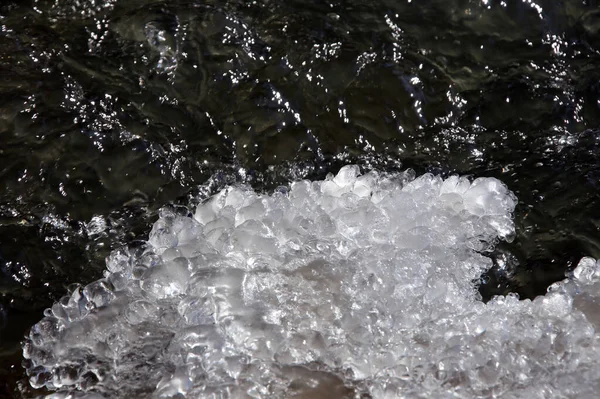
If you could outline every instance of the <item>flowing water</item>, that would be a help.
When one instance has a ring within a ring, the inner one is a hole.
[[[519,199],[514,211],[515,239],[499,242],[492,251],[481,250],[495,265],[477,278],[482,301],[513,292],[531,300],[572,270],[583,256],[600,257],[600,4],[596,1],[394,0],[360,1],[181,1],[121,0],[7,1],[0,5],[0,253],[0,395],[29,397],[45,391],[32,389],[24,372],[21,344],[30,327],[43,317],[43,310],[72,290],[74,282],[85,285],[101,277],[110,252],[125,245],[142,248],[161,207],[169,204],[194,206],[229,184],[244,182],[258,192],[274,193],[298,179],[322,180],[348,163],[391,173],[411,168],[418,174],[488,176],[501,180]]]

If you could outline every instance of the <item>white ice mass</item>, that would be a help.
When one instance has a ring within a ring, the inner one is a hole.
[[[482,272],[491,267],[491,260],[479,253],[514,234],[512,214],[517,200],[504,184],[494,178],[442,178],[427,174],[415,179],[410,174],[360,173],[358,167],[348,166],[324,181],[300,181],[272,194],[258,194],[246,186],[228,187],[196,208],[193,218],[184,212],[163,211],[144,248],[116,250],[108,259],[105,278],[74,291],[46,311],[44,319],[33,327],[24,348],[31,385],[54,391],[53,398],[380,398],[596,398],[600,391],[600,263],[585,257],[569,278],[552,286],[547,294],[532,301],[500,296],[484,305],[475,286]]]

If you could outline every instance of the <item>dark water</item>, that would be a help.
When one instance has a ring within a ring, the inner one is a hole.
[[[158,209],[168,203],[187,203],[228,183],[243,180],[263,191],[302,177],[320,178],[347,163],[390,170],[413,168],[418,172],[500,177],[521,201],[516,209],[517,235],[511,244],[503,244],[491,255],[497,266],[481,280],[483,299],[512,291],[527,299],[542,294],[584,255],[600,256],[600,1],[555,1],[438,0],[434,1],[197,1],[107,0],[5,1],[0,9],[0,397],[33,396],[21,367],[20,340],[46,307],[63,295],[70,284],[91,282],[102,274],[105,256],[114,248],[145,239]]]

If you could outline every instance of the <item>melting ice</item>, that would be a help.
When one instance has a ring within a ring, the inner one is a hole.
[[[271,195],[259,194],[244,186],[226,188],[196,208],[194,215],[174,209],[162,211],[144,248],[114,251],[108,259],[104,278],[72,292],[46,311],[44,319],[33,327],[24,348],[31,385],[55,391],[52,397],[261,398],[494,398],[596,398],[600,388],[600,344],[597,331],[600,326],[600,263],[585,257],[569,278],[552,286],[546,296],[520,302],[516,296],[498,297],[486,304],[481,303],[475,281],[492,263],[480,253],[515,233],[511,215],[517,200],[501,181],[490,178],[468,179],[454,176],[445,180],[429,174],[414,179],[410,173],[390,174],[371,172],[360,176],[358,167],[348,166],[324,181],[300,181]]]

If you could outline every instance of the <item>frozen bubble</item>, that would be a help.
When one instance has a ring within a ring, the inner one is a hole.
[[[445,180],[429,173],[415,179],[412,171],[394,174],[371,172],[361,176],[357,166],[348,166],[323,181],[299,181],[270,195],[256,193],[246,186],[228,187],[199,205],[192,216],[186,208],[170,207],[160,212],[145,248],[116,250],[108,257],[105,278],[75,289],[46,312],[44,318],[32,328],[23,350],[32,387],[46,387],[56,397],[256,398],[429,397],[477,398],[594,397],[600,385],[600,310],[599,265],[594,259],[584,257],[569,279],[551,286],[547,295],[521,302],[516,295],[497,297],[483,305],[475,282],[493,263],[479,252],[492,248],[499,239],[509,239],[514,233],[512,214],[517,200],[504,184],[493,178],[470,180],[453,175]]]

